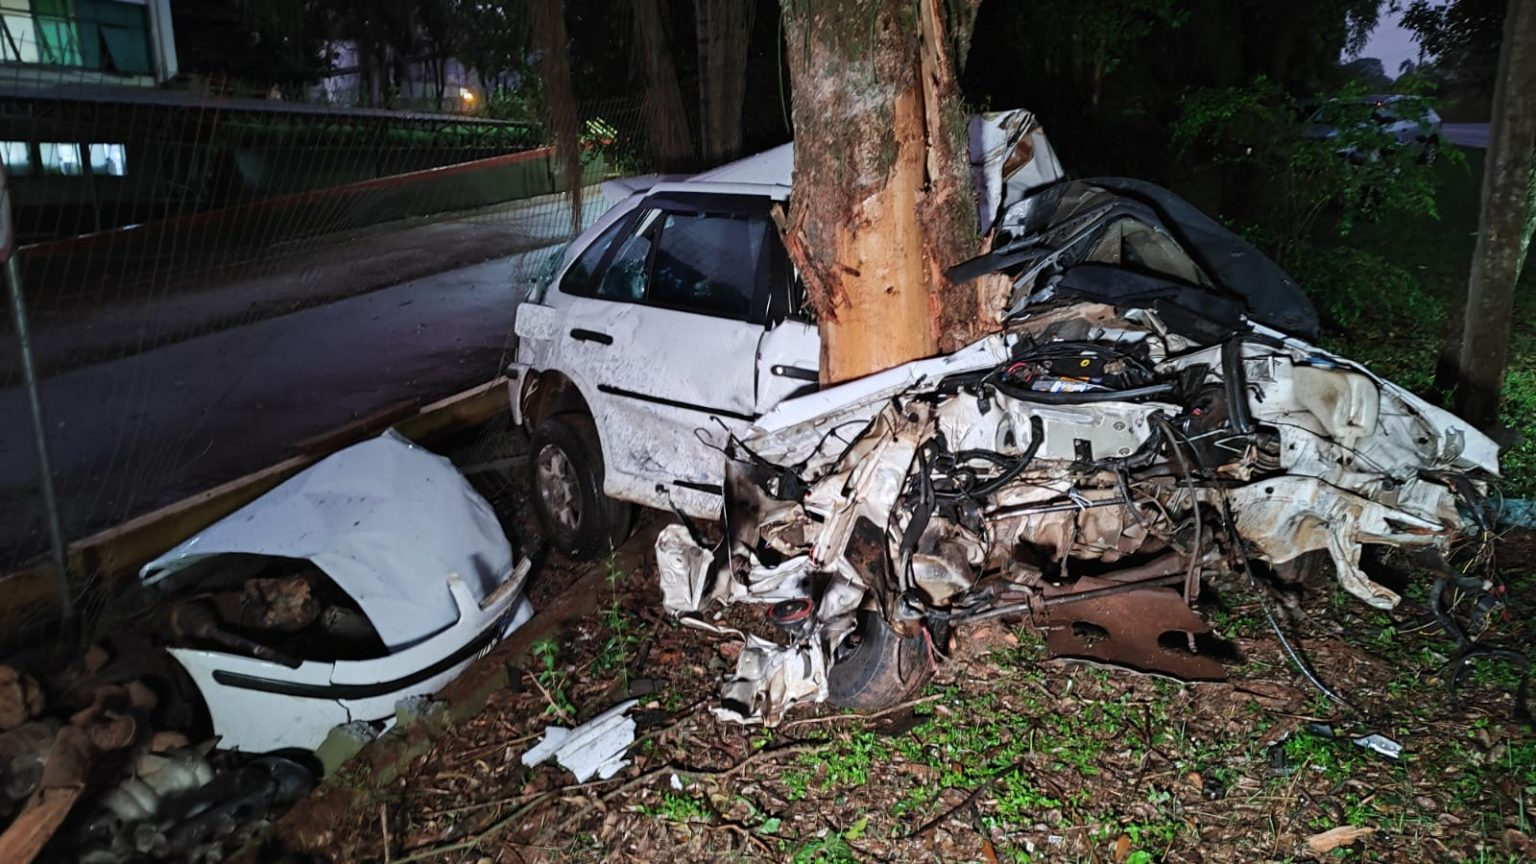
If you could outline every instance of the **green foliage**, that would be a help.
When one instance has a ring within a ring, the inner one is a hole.
[[[539,664],[534,673],[537,682],[548,695],[549,703],[545,710],[546,715],[563,715],[567,718],[575,718],[576,712],[565,691],[568,680],[568,673],[559,663],[559,645],[553,639],[543,639],[531,646],[531,652]]]
[[[1400,143],[1385,127],[1393,117],[1418,118],[1433,106],[1426,97],[1410,94],[1385,105],[1369,99],[1359,83],[1348,84],[1313,111],[1268,79],[1261,76],[1244,86],[1192,89],[1184,95],[1172,133],[1173,146],[1188,159],[1260,179],[1251,190],[1258,228],[1269,241],[1270,252],[1285,265],[1307,245],[1324,216],[1331,216],[1337,234],[1348,235],[1356,223],[1399,214],[1437,216],[1434,181],[1430,153],[1420,146]],[[1444,158],[1461,159],[1459,151],[1445,151]]]
[[[1355,358],[1376,366],[1390,366],[1377,370],[1411,389],[1422,390],[1432,371],[1426,357],[1432,357],[1439,335],[1439,325],[1448,313],[1446,298],[1431,293],[1418,277],[1397,263],[1374,252],[1350,246],[1305,246],[1300,248],[1291,263],[1290,272],[1316,305],[1327,332],[1346,333],[1362,328],[1385,334],[1400,334],[1372,356]],[[1390,353],[1393,348],[1406,344],[1415,349],[1408,357],[1394,358]]]
[[[660,802],[654,806],[641,807],[641,811],[648,815],[659,816],[675,823],[684,824],[695,822],[713,822],[711,812],[698,799],[671,791],[662,793]]]
[[[821,864],[851,864],[857,860],[849,841],[855,841],[861,838],[868,822],[868,816],[862,816],[849,827],[839,832],[830,832],[823,836],[815,838],[795,849],[790,860],[797,864],[810,864],[815,861]]]
[[[1402,23],[1434,63],[1440,73],[1452,83],[1466,86],[1483,93],[1492,93],[1505,16],[1509,5],[1506,0],[1413,0],[1403,12]]]
[[[603,623],[608,634],[599,651],[594,665],[598,670],[619,673],[624,687],[629,687],[629,667],[634,647],[640,638],[634,631],[629,615],[623,606],[622,582],[625,574],[617,567],[614,557],[610,555],[607,564],[608,569],[607,580],[611,595],[610,602],[603,610]]]

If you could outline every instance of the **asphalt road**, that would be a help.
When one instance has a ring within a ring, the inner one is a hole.
[[[1448,141],[1460,146],[1478,149],[1485,149],[1489,146],[1490,124],[1486,123],[1454,124],[1445,123],[1441,128],[1443,137]]]
[[[293,444],[408,398],[437,399],[490,379],[499,371],[514,312],[527,275],[551,253],[544,248],[424,278],[166,346],[119,360],[76,369],[43,380],[43,396],[66,536],[72,538],[131,517],[291,455]],[[36,462],[24,392],[16,385],[0,392],[0,565],[15,564],[22,547],[34,553],[44,548],[42,512],[36,490]]]

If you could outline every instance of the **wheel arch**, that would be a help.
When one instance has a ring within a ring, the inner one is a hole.
[[[521,414],[525,426],[531,430],[546,418],[563,413],[583,413],[595,421],[595,417],[587,400],[578,385],[569,377],[559,371],[550,370],[528,374],[521,392]]]

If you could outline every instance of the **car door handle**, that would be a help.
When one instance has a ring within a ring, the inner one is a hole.
[[[819,375],[817,370],[794,366],[774,365],[770,371],[775,376],[807,381],[819,381]]]
[[[570,331],[570,336],[577,341],[584,341],[595,342],[604,345],[611,345],[613,342],[613,338],[607,334],[595,331],[577,328]]]

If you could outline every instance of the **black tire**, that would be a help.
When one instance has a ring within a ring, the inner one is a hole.
[[[631,505],[611,499],[603,493],[604,466],[600,443],[591,419],[583,414],[569,413],[547,417],[533,430],[529,461],[529,478],[535,510],[551,548],[575,560],[590,560],[605,555],[626,538],[631,520]],[[555,474],[566,478],[563,484],[551,479]]]
[[[863,710],[875,710],[892,706],[912,697],[932,675],[932,661],[927,641],[922,633],[903,638],[887,624],[878,612],[864,610],[857,613],[857,628],[833,653],[833,662],[828,671],[828,698],[836,706]]]

